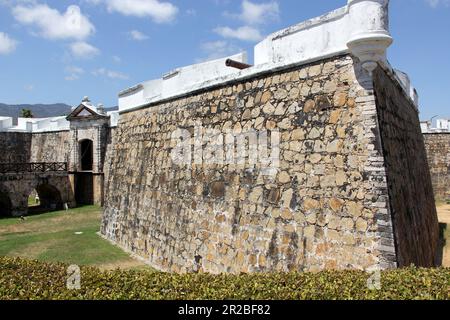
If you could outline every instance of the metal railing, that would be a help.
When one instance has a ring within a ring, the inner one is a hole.
[[[40,162],[38,163],[0,163],[0,173],[35,173],[56,172],[67,172],[67,162],[60,162],[50,163]]]

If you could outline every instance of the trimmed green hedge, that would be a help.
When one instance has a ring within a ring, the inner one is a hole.
[[[449,299],[450,269],[431,269],[409,268],[382,272],[381,279],[382,290],[371,290],[367,288],[368,273],[356,271],[329,271],[317,273],[307,273],[232,275],[191,274],[181,275],[143,271],[120,271],[102,272],[96,268],[88,267],[81,267],[81,290],[70,290],[66,289],[67,265],[61,264],[51,264],[14,258],[0,258],[0,299],[146,299],[155,300],[164,299],[173,300],[186,299],[190,300],[205,299],[244,299],[279,300],[320,299]]]

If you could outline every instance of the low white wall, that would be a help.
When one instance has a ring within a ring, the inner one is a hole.
[[[240,53],[239,54],[225,58],[184,67],[174,70],[163,77],[162,93],[162,97],[169,97],[178,94],[180,91],[193,89],[198,84],[222,77],[225,77],[229,75],[237,74],[239,70],[234,68],[228,67],[225,64],[226,59],[230,59],[241,62],[247,63],[247,53]]]
[[[60,117],[42,118],[18,118],[18,125],[14,126],[12,125],[13,119],[9,117],[0,117],[0,131],[5,132],[16,132],[39,133],[48,132],[63,131],[70,130],[70,122],[66,120],[65,115]],[[119,111],[114,111],[106,113],[110,118],[110,126],[113,127],[117,126],[120,116]]]
[[[255,46],[255,65],[266,64],[274,64],[283,63],[288,64],[347,51],[347,42],[352,33],[347,7],[344,7],[317,18],[312,19],[269,35],[266,39]]]
[[[411,81],[409,75],[402,71],[397,69],[394,70],[396,78],[402,86],[405,92],[408,94],[415,104],[417,107],[419,104],[419,98],[418,94],[416,90],[411,83]]]
[[[437,119],[436,122],[436,128],[440,130],[450,130],[450,120],[446,119]]]
[[[107,112],[108,116],[110,116],[110,127],[116,127],[118,124],[118,120],[119,122],[120,116],[119,111],[114,111],[112,112]]]
[[[4,131],[12,127],[13,125],[13,119],[9,117],[0,117],[0,131]]]
[[[164,75],[161,79],[151,80],[125,90],[119,94],[119,110],[122,111],[126,110],[147,104],[151,102],[160,100],[172,97],[184,92],[188,92],[196,89],[204,84],[217,79],[225,78],[228,76],[239,76],[240,70],[225,66],[225,60],[230,59],[247,64],[247,53],[239,53],[239,54],[224,58],[197,64],[176,69]]]
[[[12,128],[12,129],[17,130],[21,130],[27,132],[32,132],[34,124],[41,120],[42,119],[36,118],[18,118],[18,125]]]
[[[48,132],[70,130],[70,124],[65,117],[39,118],[18,118],[18,123],[15,127],[12,124],[13,119],[8,117],[2,117],[0,120],[0,131],[13,132],[27,132],[31,133],[38,132]],[[4,125],[5,122],[8,125]]]

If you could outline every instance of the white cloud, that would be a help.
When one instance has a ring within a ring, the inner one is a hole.
[[[242,49],[235,46],[227,41],[219,40],[220,41],[206,42],[201,45],[201,50],[207,54],[206,58],[197,59],[197,62],[202,62],[226,57],[231,55],[236,54],[242,51]]]
[[[26,91],[30,92],[34,90],[34,88],[35,88],[33,84],[29,84],[24,86],[25,91]]]
[[[0,33],[0,55],[5,55],[13,52],[14,51],[15,51],[17,45],[17,41],[9,37],[8,34],[1,32]]]
[[[95,76],[105,76],[112,79],[127,80],[129,79],[129,76],[125,74],[115,71],[109,70],[104,68],[100,68],[95,70],[91,73]]]
[[[146,17],[150,17],[155,23],[166,23],[174,20],[179,11],[178,7],[171,3],[159,0],[84,0],[87,2],[94,4],[105,4],[109,12],[116,12],[128,16],[134,16],[143,18]]]
[[[450,5],[450,0],[425,0],[432,8],[436,8],[441,5],[444,6],[449,7]]]
[[[280,16],[280,10],[278,2],[275,1],[263,3],[254,3],[248,0],[243,0],[241,6],[242,8],[240,13],[236,14],[232,14],[225,12],[225,16],[236,18],[242,21],[246,24],[250,25],[263,24],[271,21],[278,20]]]
[[[68,74],[65,78],[66,81],[74,81],[79,79],[81,75],[85,73],[84,69],[74,66],[69,66],[65,68],[65,72]]]
[[[260,41],[263,37],[260,28],[256,25],[264,24],[271,21],[280,19],[280,9],[277,1],[273,1],[262,3],[255,3],[248,0],[243,0],[241,4],[241,12],[233,14],[225,11],[224,15],[241,21],[245,23],[245,25],[239,28],[221,27],[214,29],[215,32],[225,38],[232,38],[244,41]]]
[[[133,30],[128,33],[131,39],[138,41],[143,41],[149,39],[149,37],[145,34],[137,30]]]
[[[74,74],[75,75],[69,75],[64,78],[66,81],[74,81],[79,79],[79,76]]]
[[[263,37],[258,29],[250,26],[245,26],[234,29],[233,29],[229,27],[219,27],[213,30],[215,32],[225,38],[232,38],[237,39],[243,41],[260,41]]]
[[[112,58],[115,63],[119,63],[123,60],[118,56],[113,56]]]
[[[54,40],[67,39],[72,39],[81,40],[85,39],[95,32],[95,27],[85,15],[83,15],[79,7],[75,5],[69,6],[65,12],[61,13],[57,10],[51,8],[45,4],[37,4],[33,3],[28,5],[17,5],[12,10],[12,14],[17,21],[22,24],[32,26],[37,28],[36,33],[45,38]]]
[[[78,42],[73,43],[70,45],[70,49],[72,54],[75,58],[82,59],[90,59],[100,54],[100,50],[93,46],[87,43],[82,41],[78,41]]]

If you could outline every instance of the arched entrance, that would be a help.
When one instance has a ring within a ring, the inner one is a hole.
[[[45,183],[40,185],[36,188],[36,192],[38,196],[39,201],[39,205],[31,208],[30,209],[41,211],[46,211],[63,210],[63,203],[62,199],[61,194],[57,188],[47,183]]]
[[[80,163],[81,171],[92,171],[93,169],[93,141],[88,139],[87,139],[80,141]]]
[[[35,207],[39,207],[40,205],[40,200],[39,195],[36,189],[32,191],[28,198],[28,208],[31,209]]]
[[[12,209],[11,201],[8,194],[6,192],[0,191],[0,218],[11,217],[11,207]]]

